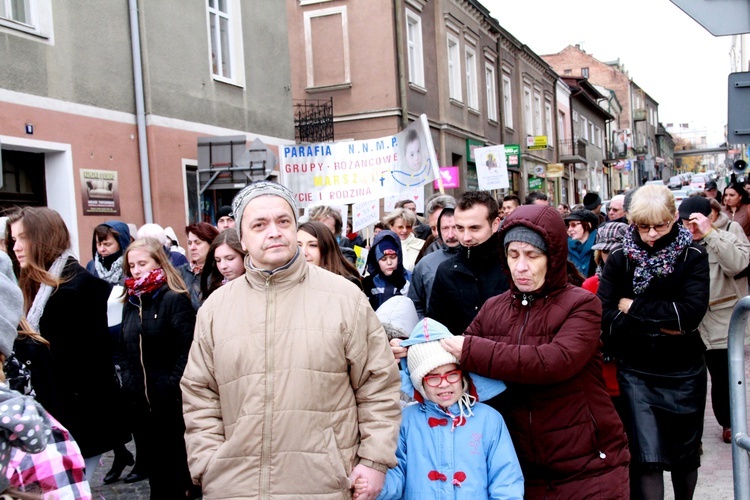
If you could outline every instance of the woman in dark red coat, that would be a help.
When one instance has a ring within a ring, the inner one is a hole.
[[[593,294],[567,283],[567,237],[565,225],[554,207],[529,205],[520,207],[505,219],[500,236],[503,246],[504,266],[512,276],[511,290],[487,301],[463,336],[441,341],[446,349],[458,357],[463,370],[505,381],[508,390],[488,403],[502,413],[508,425],[524,475],[526,499],[629,499],[628,468],[630,456],[623,427],[608,395],[602,377],[602,358],[600,350],[601,303]]]

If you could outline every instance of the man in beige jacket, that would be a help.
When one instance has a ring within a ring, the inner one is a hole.
[[[298,250],[296,236],[297,212],[292,192],[277,183],[261,181],[244,188],[233,201],[233,211],[243,248],[247,251],[245,277],[227,283],[211,295],[198,312],[194,341],[181,383],[189,466],[193,481],[202,486],[205,498],[281,498],[338,499],[351,497],[354,482],[361,478],[368,489],[356,493],[357,500],[375,499],[382,487],[386,470],[396,464],[395,452],[400,422],[399,377],[383,328],[362,292],[348,280],[306,263]]]

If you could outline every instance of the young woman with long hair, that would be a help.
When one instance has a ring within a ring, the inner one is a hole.
[[[314,221],[309,221],[299,225],[297,235],[298,245],[307,262],[349,279],[361,288],[361,279],[356,267],[344,257],[330,230],[322,222]]]
[[[82,268],[70,250],[69,232],[60,214],[46,207],[23,207],[9,214],[6,242],[11,258],[20,270],[18,282],[24,297],[24,311],[32,329],[39,332],[50,346],[32,342],[17,350],[16,355],[31,370],[31,380],[39,402],[69,430],[78,443],[86,463],[87,478],[91,479],[102,453],[112,450],[119,437],[116,399],[118,392],[107,325],[107,302],[110,286]]]
[[[180,275],[172,265],[161,243],[153,238],[135,240],[125,252],[126,293],[122,325],[122,339],[120,345],[121,371],[124,390],[131,404],[135,440],[142,438],[143,442],[139,443],[139,464],[143,461],[149,480],[152,499],[184,498],[191,489],[184,438],[185,429],[182,414],[182,401],[179,383],[186,364],[195,325],[195,313],[186,287]]]
[[[203,270],[201,274],[201,294],[204,301],[209,295],[224,284],[245,274],[244,260],[246,253],[242,248],[237,231],[233,228],[228,228],[221,232],[210,245]]]

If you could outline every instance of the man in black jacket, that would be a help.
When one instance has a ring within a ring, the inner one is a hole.
[[[461,250],[438,266],[427,308],[427,316],[441,322],[454,334],[461,334],[473,320],[486,300],[509,289],[507,279],[500,264],[501,260],[497,232],[500,222],[498,204],[494,197],[486,191],[473,191],[464,193],[458,200],[454,213],[457,234]]]

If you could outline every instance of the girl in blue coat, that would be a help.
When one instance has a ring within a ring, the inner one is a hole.
[[[462,373],[458,365],[458,360],[440,345],[439,340],[453,336],[444,325],[426,317],[414,329],[410,337],[400,345],[409,347],[405,370],[402,371],[402,389],[415,394],[418,403],[404,409],[397,452],[398,466],[388,471],[379,499],[523,499],[524,488],[522,472],[509,434],[502,416],[493,408],[478,402],[478,397],[491,398],[506,388],[502,382]],[[360,485],[355,483],[355,497]]]

